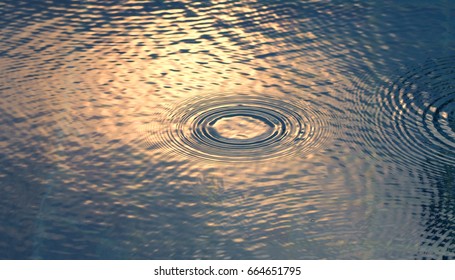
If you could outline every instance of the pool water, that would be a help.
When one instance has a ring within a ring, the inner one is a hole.
[[[111,0],[21,1],[0,0],[0,259],[455,259],[455,1],[330,0],[292,1],[264,0],[179,0],[161,1]]]

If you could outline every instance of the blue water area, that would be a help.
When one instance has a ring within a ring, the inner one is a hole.
[[[126,0],[0,0],[0,259],[455,259],[455,0],[389,0],[243,0],[154,0],[148,1]]]

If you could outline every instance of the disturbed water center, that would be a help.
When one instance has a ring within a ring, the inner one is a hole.
[[[209,124],[213,132],[217,133],[221,137],[228,139],[239,140],[253,140],[262,136],[268,135],[272,132],[274,127],[272,123],[261,118],[255,116],[241,115],[235,115],[231,116],[220,117]]]

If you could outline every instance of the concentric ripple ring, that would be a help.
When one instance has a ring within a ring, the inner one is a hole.
[[[221,95],[201,96],[187,100],[175,106],[167,112],[160,123],[161,129],[156,127],[149,127],[146,133],[149,147],[159,147],[180,156],[210,160],[233,162],[246,162],[293,156],[302,157],[314,151],[327,139],[329,118],[309,102],[287,97],[281,100],[275,97],[263,95],[230,94],[232,95]]]
[[[369,99],[360,102],[362,114],[365,118],[367,124],[372,125],[371,129],[362,129],[366,132],[364,136],[366,141],[383,155],[394,161],[411,165],[417,164],[432,169],[440,169],[444,165],[455,166],[455,124],[454,120],[455,110],[455,57],[445,57],[447,58],[432,59],[423,64],[411,69],[399,78],[391,82],[384,83],[375,89]]]

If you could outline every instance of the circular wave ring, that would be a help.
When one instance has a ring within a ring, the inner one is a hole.
[[[379,148],[382,154],[388,155],[391,160],[400,162],[404,161],[408,164],[418,163],[422,165],[439,168],[434,164],[455,165],[455,124],[454,120],[455,110],[455,56],[446,58],[435,59],[410,70],[400,78],[392,82],[384,84],[377,88],[367,100],[362,101],[362,115],[366,117],[367,123],[377,129],[362,129],[366,132],[365,140],[374,147]]]
[[[328,131],[327,123],[330,119],[312,104],[291,98],[282,100],[275,97],[254,95],[244,95],[240,95],[201,97],[190,99],[168,111],[162,121],[160,127],[152,127],[148,129],[146,138],[149,146],[154,147],[158,146],[181,156],[220,161],[255,161],[288,156],[304,156],[314,151],[327,139]]]

